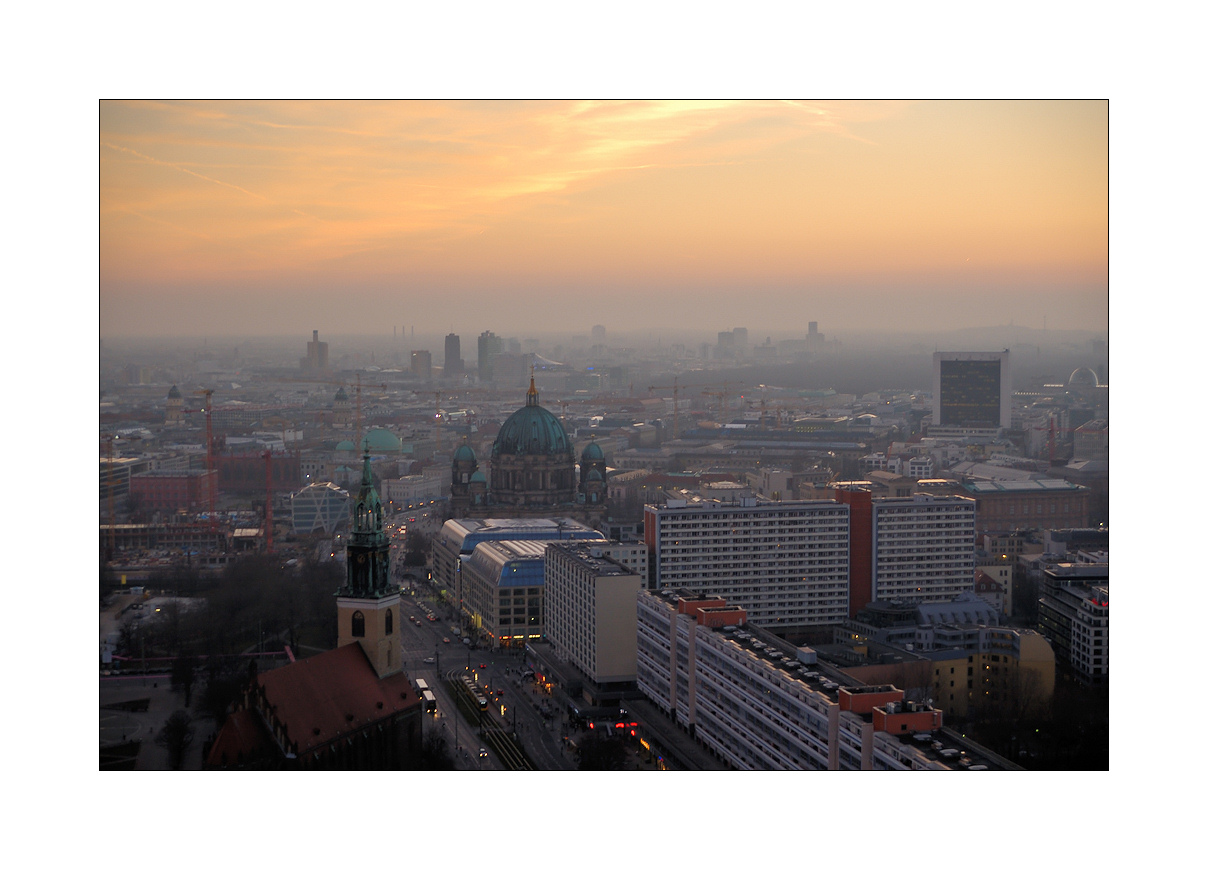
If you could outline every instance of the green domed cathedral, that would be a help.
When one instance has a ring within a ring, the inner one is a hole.
[[[575,475],[576,457],[570,439],[558,418],[540,405],[534,376],[531,380],[525,404],[504,422],[493,443],[490,460],[490,483],[479,468],[476,455],[468,444],[463,444],[454,452],[452,465],[451,512],[456,517],[569,516],[592,524],[606,516],[606,464],[602,450],[593,442],[583,451],[578,482]]]

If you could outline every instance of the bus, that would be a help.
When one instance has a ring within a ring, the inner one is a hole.
[[[415,680],[415,686],[417,693],[422,695],[424,692],[429,690],[429,686],[424,679],[420,678]]]
[[[434,694],[429,690],[424,690],[421,694],[424,712],[434,714],[437,712],[436,700]]]

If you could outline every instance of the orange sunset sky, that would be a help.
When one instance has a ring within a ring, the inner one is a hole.
[[[594,323],[716,331],[742,325],[777,338],[798,334],[814,319],[824,331],[950,328],[1007,324],[1106,330],[1108,313],[1108,106],[1106,101],[791,101],[605,101],[101,102],[99,114],[100,335],[257,335],[326,333],[389,333],[395,327],[443,333],[582,331]]]

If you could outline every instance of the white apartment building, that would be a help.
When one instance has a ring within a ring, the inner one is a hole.
[[[874,499],[872,505],[872,579],[874,600],[898,600],[917,603],[947,601],[973,588],[976,559],[975,539],[976,501],[962,496],[915,495],[908,498]]]
[[[747,497],[738,501],[668,499],[667,504],[645,506],[645,532],[649,555],[649,589],[672,586],[692,589],[704,595],[722,597],[745,609],[755,624],[782,629],[835,624],[847,617],[849,596],[849,507],[833,500],[762,502]]]
[[[595,543],[552,543],[546,548],[544,595],[546,637],[558,657],[573,664],[597,685],[612,683],[632,683],[636,677],[636,597],[644,578],[604,553],[607,548]]]
[[[448,484],[448,473],[443,469],[435,473],[428,473],[416,475],[408,475],[394,479],[381,480],[381,499],[396,508],[402,508],[435,500],[447,494]]]
[[[979,755],[974,744],[950,744],[956,735],[941,733],[943,714],[927,705],[903,701],[903,692],[891,686],[854,686],[833,678],[838,673],[813,663],[810,651],[796,648],[745,622],[743,611],[716,598],[668,589],[637,593],[637,683],[640,691],[695,739],[736,770],[986,769],[1003,763]]]

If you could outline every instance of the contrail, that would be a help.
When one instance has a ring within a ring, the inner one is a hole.
[[[176,164],[160,160],[122,146],[117,146],[103,141],[101,144],[113,150],[130,154],[147,161],[158,165],[165,166],[213,183],[228,187],[264,201],[268,201],[266,197],[233,184],[206,176]]]

